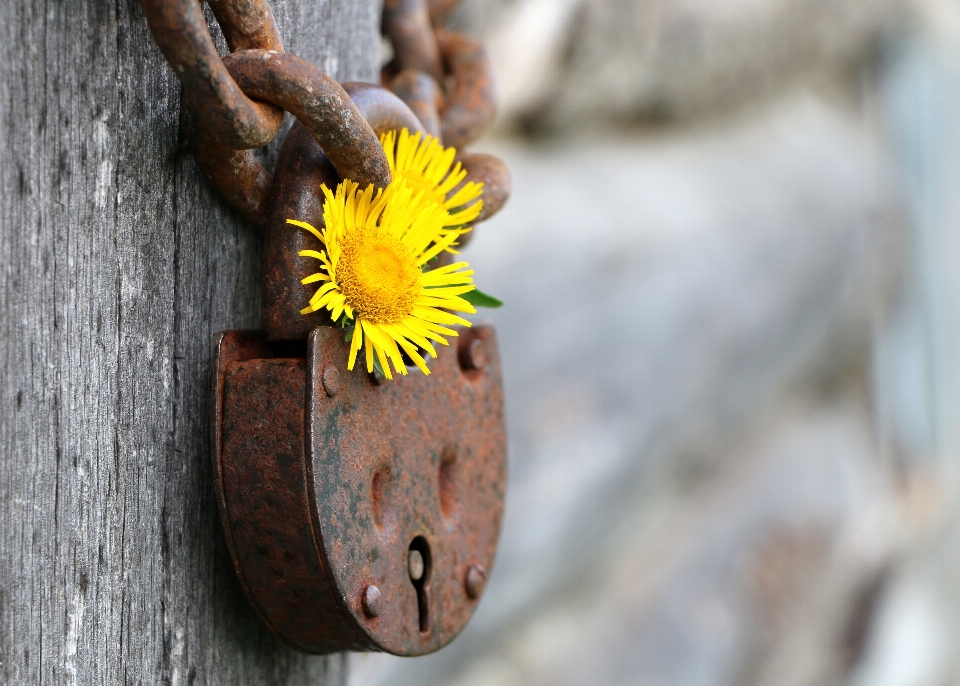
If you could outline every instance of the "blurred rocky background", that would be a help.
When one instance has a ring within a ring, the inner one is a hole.
[[[511,468],[506,517],[497,562],[476,617],[461,637],[437,655],[408,660],[379,655],[351,656],[351,682],[357,686],[807,686],[946,686],[960,683],[960,220],[960,0],[466,0],[451,22],[485,38],[498,66],[503,104],[499,128],[473,148],[503,155],[514,173],[514,198],[501,214],[480,228],[465,254],[476,267],[479,285],[508,303],[489,315],[497,323],[506,378]]]

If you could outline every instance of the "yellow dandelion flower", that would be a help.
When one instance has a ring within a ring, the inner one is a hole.
[[[464,226],[476,219],[482,208],[483,183],[467,182],[457,189],[468,174],[459,161],[454,164],[456,152],[455,148],[442,146],[436,138],[431,136],[422,137],[421,132],[411,135],[405,127],[399,133],[392,131],[383,134],[380,139],[385,152],[393,179],[401,180],[416,191],[423,191],[425,201],[435,203],[443,207],[447,215],[443,228],[450,230]]]
[[[324,251],[304,250],[299,255],[319,259],[323,270],[302,280],[303,284],[322,283],[302,314],[328,309],[336,322],[344,315],[355,322],[347,368],[353,370],[358,351],[364,348],[367,371],[374,371],[374,354],[387,379],[392,379],[389,361],[400,375],[408,372],[401,350],[426,374],[430,372],[419,350],[437,356],[431,341],[447,345],[446,337],[458,335],[449,325],[460,324],[470,327],[470,322],[452,312],[476,313],[475,308],[460,296],[474,289],[472,271],[465,261],[425,271],[424,266],[452,243],[459,234],[442,230],[448,213],[442,206],[424,202],[423,193],[395,181],[384,191],[374,192],[372,185],[361,191],[357,183],[345,179],[333,192],[322,186],[325,197],[324,214],[325,228],[321,231],[306,223],[288,218],[287,222],[309,231],[324,243]]]

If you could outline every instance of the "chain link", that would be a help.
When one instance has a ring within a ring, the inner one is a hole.
[[[461,150],[459,158],[473,180],[485,181],[483,219],[493,215],[509,194],[509,177],[504,166],[486,156],[468,155],[461,149],[488,128],[496,109],[489,60],[480,42],[464,35],[432,29],[455,4],[447,0],[386,0],[382,28],[394,47],[395,57],[382,71],[382,81],[399,99],[374,98],[369,88],[363,90],[366,106],[360,109],[342,86],[309,62],[285,53],[271,10],[264,0],[210,0],[209,4],[232,53],[223,58],[218,54],[197,0],[141,0],[155,40],[182,83],[181,127],[189,146],[210,186],[249,221],[263,226],[274,180],[251,150],[268,144],[281,129],[283,110],[293,113],[315,138],[341,177],[384,187],[390,180],[386,160],[368,118],[393,119],[413,130],[422,130]]]
[[[508,199],[510,191],[510,177],[506,166],[494,156],[465,152],[463,148],[484,133],[492,122],[496,113],[496,97],[491,62],[482,44],[473,37],[436,28],[456,4],[456,0],[385,0],[382,28],[394,48],[394,58],[381,70],[382,83],[400,97],[414,112],[430,135],[436,136],[445,145],[458,149],[457,159],[468,172],[467,181],[484,182],[483,209],[476,222],[481,222],[494,215]],[[463,237],[460,245],[465,245],[472,236],[472,231]]]
[[[278,108],[251,100],[242,91],[230,75],[215,47],[199,4],[196,0],[141,0],[155,40],[183,85],[183,99],[190,108],[199,113],[204,126],[218,142],[233,149],[247,149],[260,147],[270,142],[279,131],[282,123],[282,111]],[[256,48],[282,50],[282,45],[270,9],[261,1],[237,3],[222,0],[214,5],[224,20],[221,26],[229,45],[257,43]],[[246,10],[242,16],[238,10]]]

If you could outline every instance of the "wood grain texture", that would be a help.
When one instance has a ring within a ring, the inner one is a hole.
[[[177,137],[179,85],[154,44],[137,2],[7,0],[0,8],[0,115],[3,143],[0,147],[0,406],[0,679],[6,684],[341,684],[346,676],[343,657],[313,658],[290,651],[261,627],[244,598],[227,555],[214,500],[210,451],[210,375],[214,334],[222,329],[258,326],[260,237],[210,193]],[[287,49],[312,61],[340,80],[372,80],[377,76],[379,5],[375,0],[286,1],[272,3]]]

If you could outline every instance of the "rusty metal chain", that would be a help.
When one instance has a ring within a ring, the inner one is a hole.
[[[182,84],[181,130],[209,186],[246,219],[265,230],[263,285],[263,326],[270,340],[304,339],[312,328],[325,322],[322,313],[299,317],[303,292],[299,282],[308,273],[296,254],[306,246],[304,233],[288,231],[285,220],[294,216],[317,226],[323,225],[321,183],[332,187],[343,178],[384,188],[390,181],[389,166],[377,136],[391,130],[421,131],[458,150],[457,159],[468,173],[464,182],[483,182],[483,208],[476,222],[489,218],[501,208],[510,193],[510,177],[505,165],[496,157],[462,150],[489,127],[496,109],[491,63],[482,45],[472,37],[435,28],[457,0],[386,0],[381,28],[394,47],[394,59],[382,69],[381,85],[354,83],[340,84],[311,63],[285,52],[271,11],[265,0],[208,0],[231,52],[222,58],[217,51],[197,0],[141,0],[153,35]],[[274,174],[264,167],[253,150],[269,143],[281,129],[284,110],[298,118],[283,144]],[[472,232],[460,239],[464,245]]]
[[[457,0],[385,0],[382,28],[394,48],[395,57],[382,69],[382,82],[411,108],[422,123],[426,132],[458,150],[457,160],[468,170],[469,180],[484,182],[483,210],[477,221],[483,221],[498,212],[510,194],[510,176],[504,164],[492,155],[465,153],[463,148],[481,135],[490,126],[496,111],[496,97],[490,60],[482,44],[469,36],[435,28],[455,5]]]
[[[309,62],[285,53],[271,11],[264,0],[216,0],[209,3],[232,52],[225,58],[219,57],[199,5],[195,0],[141,0],[155,39],[183,85],[181,121],[185,137],[208,183],[248,220],[262,226],[272,186],[271,176],[251,151],[269,143],[281,129],[283,110],[290,111],[308,126],[328,153],[342,177],[382,186],[389,183],[389,167],[375,134],[341,86]]]
[[[383,71],[382,84],[399,97],[395,100],[366,94],[364,103],[369,111],[355,103],[346,89],[309,62],[285,53],[273,16],[265,0],[211,0],[209,4],[232,53],[224,57],[219,56],[197,0],[141,0],[155,40],[183,85],[181,124],[186,140],[210,186],[245,218],[262,227],[267,221],[274,180],[251,150],[268,144],[281,129],[283,110],[291,112],[314,137],[340,177],[382,186],[389,182],[387,162],[377,140],[371,118],[386,129],[389,120],[402,121],[412,130],[422,130],[461,151],[458,159],[468,171],[468,180],[485,182],[484,207],[479,222],[497,212],[509,193],[509,176],[503,164],[491,156],[463,153],[462,148],[486,130],[496,110],[489,60],[481,44],[473,38],[432,28],[455,3],[445,0],[387,0],[382,27],[394,46],[395,58]]]

